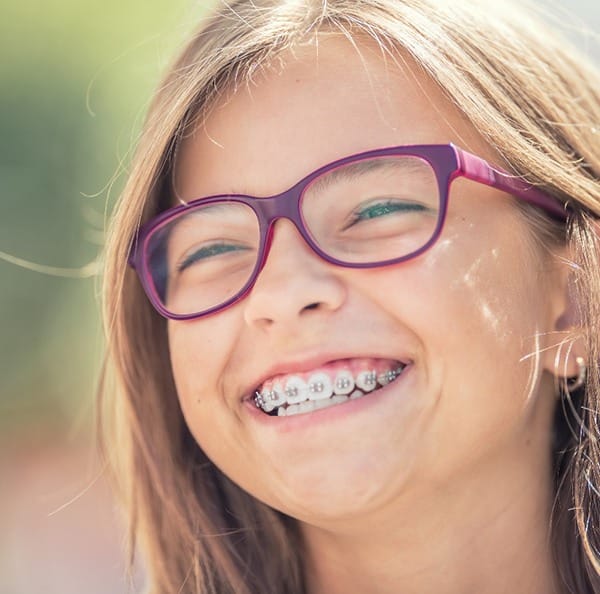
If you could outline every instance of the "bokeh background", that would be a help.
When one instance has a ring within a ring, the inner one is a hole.
[[[185,0],[152,3],[141,0],[3,0],[0,12],[0,594],[121,594],[142,591],[144,570],[138,569],[132,580],[125,576],[120,520],[94,450],[93,400],[103,349],[98,297],[99,285],[95,260],[102,246],[107,218],[122,186],[151,91],[174,51],[190,29],[213,2]],[[543,3],[545,15],[556,22],[588,56],[600,61],[600,2],[594,0]]]
[[[142,577],[131,586],[125,576],[120,525],[94,447],[93,400],[103,349],[98,300],[99,284],[94,261],[102,245],[106,218],[121,188],[151,90],[176,47],[207,6],[190,0],[151,2],[140,0],[1,0],[0,5],[0,594],[117,594],[141,591]]]

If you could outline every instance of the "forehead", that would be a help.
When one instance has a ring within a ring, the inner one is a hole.
[[[485,152],[485,146],[459,111],[448,102],[434,82],[406,57],[393,60],[371,42],[355,46],[340,36],[325,36],[316,43],[303,45],[281,56],[276,64],[262,70],[252,83],[235,89],[216,105],[207,118],[186,139],[180,148],[175,173],[176,192],[181,199],[188,200],[213,193],[230,192],[270,195],[280,192],[311,171],[330,161],[356,152],[393,145],[453,142],[480,153]]]

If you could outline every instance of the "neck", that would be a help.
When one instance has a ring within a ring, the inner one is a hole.
[[[547,594],[558,594],[549,535],[550,516],[553,492],[549,460],[541,474],[539,456],[525,456],[510,456],[508,461],[489,461],[467,477],[456,478],[449,484],[409,490],[398,500],[360,520],[318,527],[302,525],[307,551],[308,594],[384,594],[438,592],[445,594],[486,594],[543,592]]]

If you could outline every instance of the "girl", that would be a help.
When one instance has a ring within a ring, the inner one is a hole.
[[[226,4],[200,26],[163,81],[152,104],[127,187],[115,213],[106,254],[105,314],[115,386],[104,386],[105,449],[118,474],[131,522],[131,542],[143,550],[151,593],[319,594],[600,592],[599,399],[600,272],[597,218],[600,214],[599,74],[517,7],[473,0],[310,0],[239,0]]]

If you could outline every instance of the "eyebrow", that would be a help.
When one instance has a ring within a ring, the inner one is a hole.
[[[431,167],[426,161],[419,157],[408,155],[409,156],[389,157],[378,157],[359,161],[345,165],[324,173],[316,179],[313,183],[309,185],[309,191],[321,191],[341,181],[352,181],[364,174],[375,171],[396,170],[401,169],[408,173],[413,172],[417,172],[421,174],[432,173]]]
[[[181,224],[177,225],[169,231],[169,236],[171,241],[177,241],[179,237],[184,236],[192,230],[197,229],[194,223],[206,217],[207,220],[202,221],[203,229],[208,225],[211,229],[215,221],[226,224],[229,228],[247,223],[248,219],[248,209],[244,204],[244,209],[229,209],[227,207],[237,203],[218,203],[205,206],[197,205],[189,212],[185,216]],[[227,213],[226,217],[223,216],[223,212]]]
[[[213,216],[219,216],[224,210],[228,210],[228,214],[235,211],[231,209],[231,205],[240,206],[239,202],[231,200],[231,201],[224,200],[223,202],[214,203],[206,205],[201,202],[194,205],[186,215],[188,218],[208,215]],[[247,208],[244,204],[241,208],[235,209],[243,213]]]
[[[376,157],[369,158],[343,165],[325,172],[318,176],[313,182],[308,185],[307,191],[322,191],[338,182],[350,182],[363,175],[374,171],[402,169],[406,172],[418,172],[423,179],[427,175],[435,175],[431,165],[424,159],[418,156],[410,155],[402,155],[398,156]],[[261,195],[240,189],[219,193],[226,200],[226,196],[244,196],[254,198],[267,198],[273,195]],[[192,199],[187,203],[214,197],[218,194],[209,194],[205,196]],[[223,203],[209,205],[206,209],[219,209],[223,207]]]

